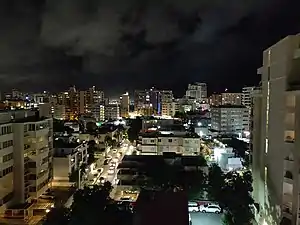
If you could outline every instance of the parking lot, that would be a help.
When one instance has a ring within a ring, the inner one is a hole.
[[[221,225],[222,223],[222,216],[221,214],[209,213],[205,213],[197,212],[195,213],[191,213],[192,225]]]

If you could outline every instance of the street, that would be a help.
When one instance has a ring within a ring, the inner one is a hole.
[[[222,223],[222,218],[221,220],[222,215],[213,213],[204,213],[199,212],[195,213],[191,213],[192,225],[221,225]]]
[[[110,165],[104,165],[104,157],[102,158],[97,160],[96,165],[97,165],[95,169],[94,170],[94,174],[93,174],[92,170],[91,173],[86,176],[88,177],[86,182],[84,182],[84,185],[92,185],[99,184],[100,178],[101,177],[105,178],[106,181],[109,181],[114,187],[117,183],[117,174],[118,170],[116,169],[115,168],[115,173],[109,175],[108,173]],[[118,165],[122,160],[124,156],[125,155],[131,152],[132,152],[133,146],[128,141],[124,143],[128,144],[127,145],[127,147],[125,147],[113,148],[108,151],[106,157],[111,157],[112,159],[117,158],[119,159],[118,163],[116,164],[116,168],[117,168]],[[98,169],[100,169],[103,168],[103,172],[99,173],[97,172],[95,173]],[[98,174],[95,178],[95,174]]]

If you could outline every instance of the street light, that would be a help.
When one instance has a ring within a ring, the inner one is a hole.
[[[81,189],[81,170],[82,160],[79,164],[78,175],[78,189]]]

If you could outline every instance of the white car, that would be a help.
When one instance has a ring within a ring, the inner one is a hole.
[[[221,209],[218,205],[208,204],[204,204],[206,205],[201,205],[200,207],[200,211],[204,213],[217,213],[217,214],[221,213],[222,210]]]
[[[199,212],[200,210],[198,204],[193,202],[189,202],[188,205],[188,211],[191,212]]]

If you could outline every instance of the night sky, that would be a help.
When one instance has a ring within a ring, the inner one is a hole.
[[[74,84],[82,88],[95,85],[112,94],[126,90],[155,86],[159,88],[171,89],[181,95],[189,82],[207,82],[210,90],[220,91],[226,87],[234,91],[245,85],[257,84],[260,78],[255,71],[261,64],[262,51],[287,35],[300,32],[300,0],[148,0],[4,0],[0,0],[0,90],[6,90],[15,87],[25,90],[60,90]]]

